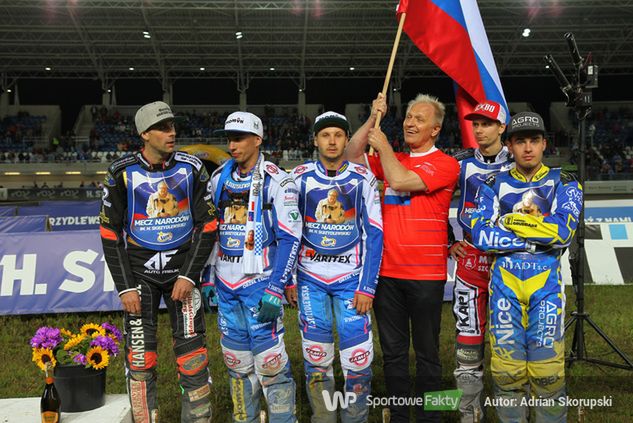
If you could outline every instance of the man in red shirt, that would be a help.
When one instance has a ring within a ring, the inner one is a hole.
[[[367,164],[377,178],[384,181],[384,195],[382,207],[384,227],[384,248],[379,281],[374,304],[383,355],[386,387],[389,397],[410,397],[409,350],[411,334],[416,357],[416,379],[415,396],[423,398],[425,392],[441,390],[441,365],[439,355],[439,336],[442,301],[447,274],[447,228],[450,203],[459,173],[459,162],[434,147],[442,126],[445,110],[444,105],[435,98],[427,95],[419,95],[409,103],[403,125],[405,144],[410,148],[410,153],[394,153],[383,131],[373,128],[379,111],[384,116],[387,110],[385,97],[380,93],[372,105],[371,115],[350,140],[346,152],[348,161]],[[391,405],[391,422],[409,422],[409,407]],[[425,412],[422,407],[417,407],[417,421],[440,421],[439,412]],[[379,155],[364,155],[368,143]]]

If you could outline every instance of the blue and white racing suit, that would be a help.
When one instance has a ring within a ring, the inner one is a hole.
[[[523,402],[529,394],[542,399],[535,408],[536,422],[566,422],[566,408],[558,403],[565,394],[564,359],[564,314],[565,298],[560,269],[560,258],[564,250],[570,243],[577,227],[582,206],[582,188],[572,175],[542,165],[531,181],[527,181],[516,169],[500,173],[495,177],[491,177],[481,188],[477,198],[477,210],[472,217],[472,239],[478,249],[497,253],[491,267],[490,306],[490,340],[492,353],[491,366],[496,396],[504,406],[497,406],[498,419],[502,422],[526,422],[530,411]]]
[[[297,275],[298,283],[299,314],[307,391],[313,413],[312,423],[336,423],[336,411],[328,411],[325,406],[324,391],[328,391],[331,399],[334,392],[333,361],[334,354],[333,317],[335,317],[340,343],[340,361],[345,380],[344,391],[356,393],[356,401],[341,411],[342,422],[366,422],[368,417],[367,397],[371,391],[373,350],[370,313],[358,314],[352,304],[356,293],[374,298],[383,245],[382,220],[377,182],[373,174],[363,166],[346,162],[331,176],[318,161],[297,166],[292,173],[300,193],[299,206],[304,223]]]
[[[218,247],[213,258],[215,262],[215,282],[218,299],[218,325],[222,333],[221,342],[225,363],[229,371],[233,407],[233,419],[237,422],[259,422],[259,406],[261,387],[268,404],[269,421],[276,423],[295,422],[295,386],[283,340],[284,330],[282,319],[283,315],[271,322],[261,322],[257,320],[259,303],[266,292],[281,297],[295,265],[301,236],[301,218],[298,208],[298,192],[294,182],[285,172],[272,163],[263,161],[264,174],[262,214],[263,228],[262,239],[264,271],[260,274],[246,274],[243,269],[242,259],[244,244],[249,242],[245,234],[248,201],[252,175],[241,176],[233,160],[229,160],[213,174],[211,181],[214,201],[218,208],[220,217]],[[222,171],[229,165],[230,173]]]
[[[487,316],[491,255],[474,247],[471,238],[471,215],[476,210],[475,199],[480,187],[489,177],[514,165],[507,147],[503,147],[494,158],[483,156],[479,149],[463,149],[452,155],[460,164],[459,184],[461,192],[458,205],[457,221],[462,230],[466,256],[457,260],[457,268],[453,293],[453,312],[456,322],[456,343],[455,347],[456,367],[454,373],[457,388],[462,390],[462,396],[460,401],[461,423],[470,423],[478,419],[483,420],[482,400],[484,365],[484,339]]]

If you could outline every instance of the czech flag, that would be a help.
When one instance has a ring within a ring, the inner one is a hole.
[[[500,104],[509,112],[492,53],[479,11],[476,0],[400,0],[396,14],[407,13],[403,29],[418,48],[445,73],[454,80],[456,88],[456,107],[458,114],[464,147],[478,147],[472,132],[472,124],[462,118],[472,111],[477,104],[486,100],[492,100]]]

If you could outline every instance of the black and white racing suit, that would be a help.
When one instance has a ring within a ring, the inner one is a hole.
[[[173,344],[182,396],[181,422],[208,422],[211,417],[208,359],[205,341],[205,325],[199,286],[200,274],[215,241],[217,226],[217,213],[207,191],[209,176],[201,161],[195,157],[181,152],[174,153],[161,165],[151,165],[140,151],[117,160],[111,164],[105,179],[100,218],[101,224],[100,231],[106,261],[120,295],[134,289],[139,293],[141,301],[141,315],[125,314],[126,372],[128,392],[135,422],[157,422],[157,394],[156,383],[157,351],[157,328],[159,305],[162,297],[169,312],[173,335]],[[147,201],[156,201],[159,184],[167,184],[170,199],[177,199],[178,212],[159,213],[157,217],[147,217]],[[189,299],[183,302],[171,300],[172,289],[177,278],[187,279],[195,286]]]

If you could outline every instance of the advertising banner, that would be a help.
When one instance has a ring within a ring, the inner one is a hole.
[[[15,206],[0,206],[0,216],[15,216],[17,211]]]
[[[46,201],[37,206],[27,206],[18,208],[18,215],[22,216],[35,215],[48,215],[51,227],[53,231],[68,231],[92,229],[97,229],[99,226],[99,219],[100,201],[81,202],[81,201],[70,202],[64,201],[57,202],[51,201]]]
[[[85,231],[41,232],[24,234],[0,233],[0,315],[120,310],[120,303],[113,281],[104,259],[98,230]],[[587,202],[586,219],[604,219],[599,223],[587,224],[585,244],[588,269],[586,283],[605,284],[618,284],[633,283],[633,218],[626,207],[633,207],[633,201],[621,201],[613,202]],[[450,300],[456,263],[449,258],[445,299]],[[562,259],[561,268],[563,279],[566,284],[572,284],[567,251]],[[451,222],[456,230],[456,239],[462,238],[455,220],[455,210],[451,210]],[[601,210],[603,208],[614,209],[609,211]]]
[[[98,188],[8,188],[4,190],[5,194],[0,199],[4,201],[30,201],[53,200],[97,200],[101,198],[102,194],[102,189]]]
[[[71,231],[61,233],[50,232],[27,234],[0,234],[0,315],[91,311],[107,311],[120,309],[120,302],[111,276],[104,259],[98,231]]]
[[[39,216],[36,215],[32,216],[0,216],[0,233],[17,233],[50,231],[50,227],[47,216]]]

